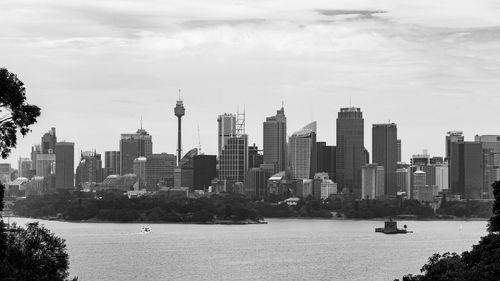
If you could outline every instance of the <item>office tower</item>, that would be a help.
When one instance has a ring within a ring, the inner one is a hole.
[[[129,174],[133,173],[133,163],[134,159],[142,156],[146,157],[152,154],[152,136],[147,133],[147,131],[141,128],[137,130],[136,134],[121,134],[120,147],[120,174],[122,175]]]
[[[55,167],[56,155],[54,154],[37,154],[36,159],[36,176],[39,176],[44,177],[55,173]]]
[[[491,184],[496,181],[500,180],[500,135],[475,135],[475,141],[481,143],[483,148],[483,182],[482,199],[493,199],[492,189]]]
[[[217,120],[218,124],[218,159],[220,159],[223,150],[229,138],[234,136],[236,133],[236,115],[232,114],[228,114],[226,113],[224,114],[219,116]]]
[[[245,113],[240,114],[239,111],[236,116],[226,114],[219,116],[218,122],[219,124],[219,144],[224,143],[220,153],[219,164],[219,180],[233,182],[245,182],[246,174],[248,170],[248,135],[245,134]],[[233,130],[234,127],[234,134],[231,136],[230,134]],[[233,124],[233,116],[235,119],[235,124]]]
[[[336,175],[335,171],[336,167],[336,146],[327,146],[325,142],[317,142],[316,146],[317,154],[317,172],[324,172],[328,173],[329,177],[332,181],[336,182]]]
[[[402,160],[402,154],[401,139],[397,139],[397,162],[401,162]]]
[[[448,165],[442,164],[440,165],[436,165],[435,168],[435,181],[434,186],[435,184],[438,188],[438,192],[449,189],[449,169]]]
[[[41,150],[41,145],[33,145],[32,148],[30,156],[32,161],[32,165],[31,169],[33,170],[36,170],[36,159],[37,155],[42,153]]]
[[[217,163],[217,157],[214,155],[196,155],[193,159],[193,171],[194,175],[193,184],[193,188],[196,190],[207,190],[210,185],[212,180],[217,177],[216,167]]]
[[[312,190],[313,196],[317,199],[327,199],[330,195],[338,193],[337,192],[337,184],[332,181],[329,177],[328,173],[315,173],[313,183],[313,192]]]
[[[422,153],[423,154],[414,154],[410,160],[410,164],[413,166],[422,166],[429,165],[430,163],[430,157],[427,151],[427,150],[424,149]]]
[[[252,145],[254,146],[249,146],[248,151],[248,158],[249,160],[248,165],[248,169],[256,168],[260,167],[261,164],[263,164],[263,156],[261,152],[255,144]],[[274,172],[275,171],[273,167],[273,174]]]
[[[289,165],[292,179],[304,179],[311,178],[315,175],[317,162],[316,159],[317,154],[316,147],[316,120],[298,131],[292,134],[289,139]]]
[[[41,141],[41,150],[42,154],[52,154],[56,152],[56,145],[57,141],[56,132],[54,127],[52,127],[49,131],[42,136]]]
[[[266,170],[261,168],[252,168],[248,171],[247,175],[244,187],[245,187],[245,195],[251,197],[255,196],[259,198],[264,198],[268,194],[267,183],[268,180],[273,174]],[[273,169],[274,171],[274,164]]]
[[[74,188],[74,143],[70,142],[56,142],[56,151],[55,188],[60,189],[66,188],[70,189]]]
[[[89,151],[81,152],[81,156],[80,161],[77,167],[75,177],[75,185],[81,188],[85,184],[99,183],[103,181],[102,168],[102,164],[101,155],[95,152]]]
[[[136,178],[136,183],[137,189],[134,185],[134,190],[140,190],[145,189],[147,184],[146,179],[146,166],[147,158],[142,156],[135,159],[134,158],[133,165],[133,169],[134,173],[137,177]]]
[[[275,116],[267,117],[265,122],[263,124],[263,150],[264,160],[263,158],[265,164],[275,164],[275,171],[284,171],[287,167],[286,159],[287,155],[287,150],[286,140],[287,136],[286,123],[286,117],[284,113],[284,109],[283,107],[279,110],[278,110]]]
[[[408,198],[411,196],[411,177],[410,170],[406,168],[398,168],[396,171],[396,181],[397,191],[400,192],[405,192]]]
[[[482,199],[483,179],[483,170],[482,166],[483,162],[483,151],[481,142],[451,142],[450,167],[450,176],[451,180],[450,185],[452,193],[461,195],[466,199]]]
[[[397,160],[398,156],[397,145],[397,126],[394,122],[387,124],[374,124],[372,128],[372,151],[373,163],[377,163],[382,166],[384,166],[385,174],[385,181],[384,194],[390,196],[395,196],[397,192],[396,179]]]
[[[150,191],[157,191],[159,187],[158,185],[161,181],[171,183],[170,187],[174,186],[173,185],[174,177],[174,169],[176,165],[177,160],[175,155],[164,153],[159,154],[152,154],[146,157],[147,160],[145,166],[146,189]]]
[[[30,171],[32,168],[32,160],[29,158],[21,158],[20,156],[18,163],[18,176],[21,177],[25,178],[30,179]]]
[[[11,164],[7,163],[0,163],[0,182],[5,185],[7,185],[10,181],[11,183]]]
[[[198,153],[198,148],[194,148],[186,153],[178,164],[174,169],[174,187],[178,188],[181,187],[186,187],[193,191],[193,185],[194,185],[193,181],[194,173],[193,169],[194,163],[194,158]]]
[[[361,167],[366,163],[364,141],[364,120],[360,108],[350,107],[348,108],[341,108],[338,114],[337,123],[336,167],[337,181],[340,190],[346,189],[354,193],[357,198],[361,198]]]
[[[376,163],[371,164],[367,164],[362,167],[361,172],[362,185],[361,188],[361,199],[375,199],[381,197],[385,195],[385,173],[384,166],[379,165]]]
[[[447,160],[450,158],[451,154],[451,144],[457,142],[463,142],[464,140],[463,132],[459,131],[449,131],[447,133],[445,145],[446,149],[445,154],[446,152],[445,159]]]
[[[119,175],[120,173],[120,151],[105,151],[105,170],[107,175]]]
[[[182,161],[181,160],[182,154],[181,133],[181,119],[185,114],[185,109],[183,105],[183,101],[179,98],[174,109],[174,113],[175,115],[178,119],[178,149],[177,147],[178,162]]]

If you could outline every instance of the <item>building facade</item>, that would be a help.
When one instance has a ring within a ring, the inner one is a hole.
[[[121,175],[133,173],[133,162],[135,158],[142,157],[146,157],[152,154],[152,136],[147,133],[147,131],[141,128],[134,134],[121,134],[120,145],[120,171]]]
[[[372,128],[372,151],[373,163],[377,163],[382,166],[384,166],[385,176],[384,194],[390,196],[395,196],[398,190],[396,182],[396,172],[398,159],[397,136],[397,125],[393,122],[388,124],[374,124]]]
[[[287,122],[283,106],[280,110],[278,110],[275,116],[267,117],[265,122],[263,124],[263,160],[265,164],[274,164],[276,172],[285,170],[287,167],[287,147],[286,143],[287,139]]]
[[[312,122],[300,130],[291,135],[289,139],[289,165],[292,179],[303,179],[312,178],[316,171],[316,166],[317,162],[316,158],[317,154],[316,149],[316,122]]]
[[[375,199],[385,195],[385,175],[384,166],[379,165],[376,163],[371,164],[367,164],[362,167],[361,177],[362,179],[362,186],[361,193],[362,199]]]
[[[56,164],[55,173],[55,187],[58,189],[74,189],[74,176],[75,178],[74,170],[74,143],[70,142],[56,142],[56,159],[55,166]]]

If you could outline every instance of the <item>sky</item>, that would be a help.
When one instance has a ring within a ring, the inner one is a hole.
[[[119,149],[120,134],[136,132],[143,118],[143,127],[153,136],[153,153],[176,153],[177,121],[173,112],[180,88],[186,111],[183,121],[183,152],[201,144],[202,152],[214,155],[217,151],[217,116],[224,113],[246,112],[246,130],[250,142],[262,147],[262,122],[284,104],[289,136],[315,119],[318,123],[318,139],[335,146],[336,117],[340,108],[351,105],[362,108],[365,124],[365,147],[371,152],[371,124],[393,122],[398,125],[398,137],[402,139],[403,160],[408,162],[411,155],[427,149],[431,155],[443,156],[446,131],[462,130],[467,140],[472,140],[476,134],[500,134],[498,110],[500,102],[500,2],[485,0],[465,1],[347,0],[290,1],[284,0],[161,0],[135,1],[113,0],[96,1],[84,0],[59,1],[53,0],[2,0],[0,11],[0,66],[16,74],[26,85],[28,102],[40,106],[43,112],[29,135],[19,139],[17,147],[6,161],[17,167],[18,157],[29,157],[30,150],[51,127],[56,127],[58,140],[75,142],[75,162],[81,150],[109,151]]]

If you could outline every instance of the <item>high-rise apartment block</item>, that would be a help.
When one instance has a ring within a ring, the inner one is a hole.
[[[361,198],[361,167],[368,162],[366,162],[364,142],[364,120],[360,108],[350,107],[346,108],[341,108],[338,114],[337,123],[336,167],[337,181],[339,189],[346,189],[354,193],[357,198]]]
[[[265,164],[274,164],[276,172],[285,170],[287,167],[287,160],[286,162],[287,152],[286,140],[287,136],[287,122],[283,106],[280,110],[278,110],[275,116],[267,117],[265,122],[263,124],[263,159]]]

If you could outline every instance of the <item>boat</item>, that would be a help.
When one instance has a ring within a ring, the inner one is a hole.
[[[375,228],[375,232],[380,232],[386,234],[403,234],[412,233],[412,231],[408,231],[406,225],[404,225],[404,229],[398,229],[397,226],[397,222],[392,220],[392,218],[390,219],[385,221],[384,223],[384,227],[382,228]]]
[[[140,233],[143,234],[149,234],[151,231],[149,227],[143,226],[142,227]]]

